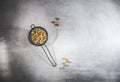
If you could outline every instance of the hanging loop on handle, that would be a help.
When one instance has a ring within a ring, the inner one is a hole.
[[[46,55],[52,66],[55,67],[57,66],[57,64],[55,60],[51,54],[49,50],[45,44],[41,46],[43,47],[42,48]]]
[[[33,24],[32,23],[30,27],[33,28],[36,26]]]

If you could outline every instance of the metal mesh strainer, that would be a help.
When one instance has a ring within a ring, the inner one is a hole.
[[[36,46],[41,46],[48,59],[54,68],[55,67],[57,66],[57,64],[50,51],[46,45],[45,43],[47,42],[48,38],[48,34],[47,30],[42,27],[38,26],[36,26],[33,24],[32,23],[31,28],[32,28],[29,33],[28,38],[31,43]]]

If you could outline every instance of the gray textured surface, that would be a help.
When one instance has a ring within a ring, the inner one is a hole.
[[[120,22],[119,24],[120,18],[120,13],[119,8],[120,0],[68,0],[70,1],[64,0],[0,0],[0,82],[120,82],[120,63]],[[39,25],[47,29],[49,35],[49,39],[47,43],[52,53],[53,52],[51,47],[55,48],[54,49],[58,65],[56,68],[51,67],[48,61],[44,55],[40,47],[36,47],[30,44],[27,38],[28,33],[30,29],[31,24]],[[65,70],[60,70],[61,65],[63,56],[69,58],[72,62],[69,68]],[[50,23],[55,17],[59,17],[61,26],[57,28]]]

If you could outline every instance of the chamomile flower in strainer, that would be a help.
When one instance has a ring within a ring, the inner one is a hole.
[[[46,43],[46,42],[48,38],[48,34],[46,30],[44,28],[36,26],[37,27],[32,28],[29,34],[29,39],[31,43],[37,46],[41,46]]]

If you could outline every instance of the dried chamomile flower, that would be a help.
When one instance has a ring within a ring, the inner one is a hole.
[[[36,28],[32,30],[31,35],[31,41],[35,44],[42,44],[46,41],[47,37],[45,36],[47,36],[45,31],[42,29]]]
[[[55,18],[55,20],[50,22],[52,23],[56,26],[60,26],[59,22],[60,18]]]

